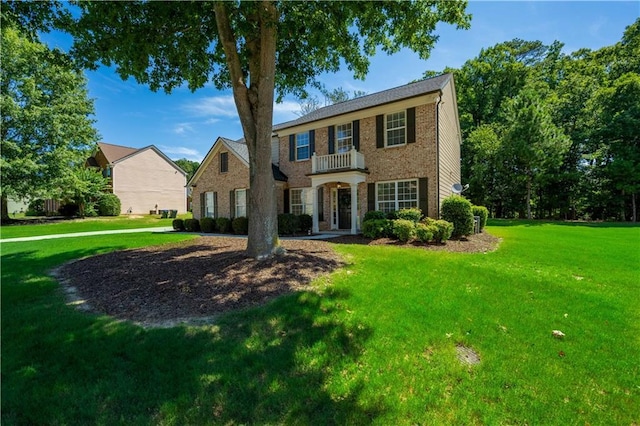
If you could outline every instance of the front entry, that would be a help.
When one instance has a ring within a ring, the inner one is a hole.
[[[338,229],[351,229],[351,189],[347,188],[338,188],[337,193],[337,207],[338,225]]]

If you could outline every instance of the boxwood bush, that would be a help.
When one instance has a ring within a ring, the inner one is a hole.
[[[248,233],[248,218],[244,217],[237,217],[233,219],[231,224],[234,234],[241,235],[247,235]]]
[[[184,231],[185,229],[184,223],[183,219],[174,219],[172,223],[173,229],[177,231]]]
[[[278,214],[278,233],[281,235],[293,235],[299,228],[299,218],[295,215],[290,213]]]
[[[110,193],[103,193],[97,201],[96,206],[99,216],[119,216],[121,209],[121,202],[117,195]]]
[[[454,194],[444,199],[441,206],[441,218],[453,224],[453,230],[452,237],[457,238],[468,235],[473,234],[473,225],[474,221],[471,202],[462,196]]]
[[[399,240],[403,242],[407,242],[415,238],[416,232],[416,224],[414,221],[405,219],[397,219],[393,221],[393,233],[395,237]]]
[[[363,223],[368,221],[371,220],[380,220],[385,219],[387,218],[387,214],[385,212],[373,210],[372,211],[368,211],[365,215],[363,219]]]
[[[427,243],[433,239],[434,233],[438,229],[433,225],[428,225],[424,223],[417,223],[415,233],[416,233],[416,237],[419,241],[423,243]]]
[[[488,217],[489,213],[487,208],[483,206],[472,206],[472,214],[475,216],[479,216],[480,218],[480,230],[481,232],[484,228],[486,224]]]
[[[299,230],[304,233],[308,233],[312,228],[313,224],[313,219],[311,215],[306,214],[302,214],[298,216],[299,228]]]
[[[186,231],[189,232],[199,232],[200,230],[200,225],[198,219],[187,219],[185,220],[184,221],[184,226]]]
[[[392,232],[393,222],[387,219],[370,219],[363,222],[362,227],[362,232],[365,237],[374,239],[387,237],[392,236]]]
[[[228,218],[224,217],[220,217],[216,219],[216,229],[217,229],[219,233],[229,233],[231,230],[231,220]]]
[[[215,232],[215,219],[210,217],[205,217],[201,219],[200,220],[200,227],[203,233],[211,233]]]
[[[412,221],[416,223],[420,221],[423,215],[421,210],[417,208],[409,208],[407,209],[402,209],[396,212],[397,219],[408,220]]]
[[[433,240],[437,243],[443,243],[450,239],[455,226],[450,222],[443,220],[436,220],[431,223],[433,234]]]

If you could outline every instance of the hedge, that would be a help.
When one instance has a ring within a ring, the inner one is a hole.
[[[210,217],[205,217],[200,220],[200,227],[203,233],[211,233],[215,232],[215,219]]]
[[[489,213],[487,208],[483,206],[472,206],[472,214],[475,216],[479,216],[480,218],[480,231],[482,231],[486,225]]]
[[[216,229],[217,229],[219,233],[229,233],[231,230],[231,220],[228,218],[224,217],[220,217],[216,219]]]
[[[457,238],[472,234],[474,221],[471,202],[462,196],[454,194],[444,199],[441,206],[441,218],[453,224],[453,230],[452,237]]]
[[[232,228],[234,233],[238,235],[247,235],[248,233],[248,219],[245,217],[237,217],[232,220],[231,225]]]
[[[96,203],[96,207],[100,216],[119,216],[121,209],[121,202],[117,195],[110,193],[105,193],[100,196]]]
[[[184,220],[184,226],[186,231],[191,232],[199,232],[200,230],[200,225],[198,220],[196,219],[188,219]]]

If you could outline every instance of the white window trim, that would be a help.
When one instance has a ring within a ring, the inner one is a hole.
[[[247,202],[246,198],[247,194],[247,189],[245,188],[241,188],[243,189],[236,189],[235,192],[235,206],[234,210],[235,214],[235,217],[246,217],[246,212]],[[237,195],[241,192],[245,193],[244,194],[244,203],[242,204],[239,203],[240,199],[241,198]],[[244,210],[244,214],[239,214],[239,208],[243,208]]]
[[[341,153],[348,152],[353,146],[353,126],[352,122],[348,122],[335,126],[335,140],[334,153]],[[351,136],[340,138],[339,136],[339,132],[338,128],[342,126],[349,126],[348,130],[349,130]],[[340,141],[346,141],[347,139],[349,142],[349,148],[344,151],[340,151]]]
[[[418,179],[401,179],[403,180],[386,181],[376,182],[375,193],[375,209],[381,211],[380,207],[380,203],[388,203],[392,201],[380,201],[378,197],[379,193],[379,184],[385,184],[394,183],[394,211],[400,210],[399,203],[401,202],[398,198],[398,184],[406,182],[414,182],[416,186],[415,208],[419,208],[419,189],[418,187],[419,183]],[[401,200],[404,202],[414,200]]]
[[[289,205],[289,211],[294,214],[304,214],[313,215],[313,197],[312,188],[290,188]],[[301,191],[300,199],[302,203],[294,203],[293,191]],[[301,213],[294,213],[294,206],[301,206]]]
[[[308,132],[302,132],[304,133],[299,133],[295,135],[295,157],[296,161],[307,161],[311,159],[312,154],[310,151],[311,147],[310,146],[310,133]],[[298,152],[299,148],[305,148],[303,147],[307,147],[308,155],[306,158],[299,158],[298,156]],[[306,145],[303,145],[299,146],[298,143],[298,137],[302,135],[306,135],[307,137],[307,141]]]
[[[393,148],[405,146],[407,145],[407,113],[406,109],[401,111],[398,111],[384,115],[384,138],[385,148]],[[388,145],[388,132],[392,130],[396,130],[402,128],[404,131],[404,142],[400,144]],[[388,116],[395,114],[399,114],[400,113],[404,114],[404,126],[400,127],[397,127],[389,129],[387,126],[388,120],[387,121]]]

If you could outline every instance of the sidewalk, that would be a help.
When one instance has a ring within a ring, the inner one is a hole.
[[[51,239],[75,237],[79,237],[100,235],[117,234],[130,233],[153,232],[155,233],[173,231],[173,227],[153,227],[151,228],[138,228],[132,229],[110,230],[100,231],[84,232],[61,234],[44,235],[40,236],[22,237],[4,239],[0,239],[0,243],[33,241]]]

